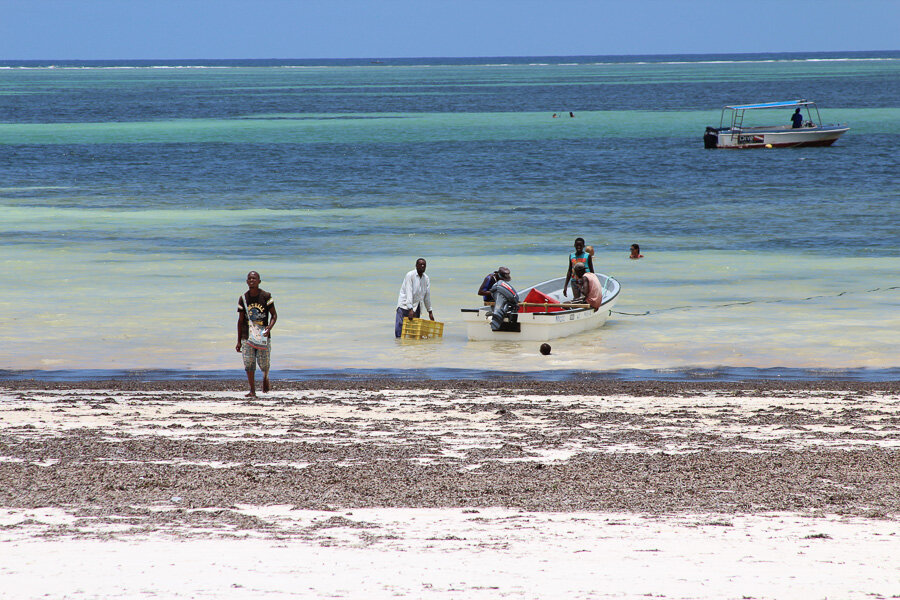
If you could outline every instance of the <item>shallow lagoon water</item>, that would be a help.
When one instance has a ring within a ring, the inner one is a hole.
[[[197,371],[240,368],[234,348],[235,304],[248,269],[260,271],[280,310],[273,340],[276,370],[426,369],[571,372],[702,368],[891,369],[900,351],[897,149],[900,138],[900,57],[889,54],[852,60],[714,61],[678,57],[642,64],[588,61],[576,64],[335,66],[300,68],[271,65],[218,69],[0,69],[0,145],[7,158],[0,190],[0,274],[7,283],[0,305],[1,369],[168,369]],[[553,342],[554,354],[542,358],[534,344],[468,343],[458,308],[478,304],[474,292],[485,273],[505,263],[520,287],[564,274],[566,254],[578,234],[596,247],[595,266],[619,279],[624,289],[608,325],[594,332]],[[820,100],[824,121],[850,122],[851,131],[832,148],[745,152],[705,151],[700,138],[725,103],[802,96]],[[392,338],[392,316],[400,280],[418,256],[428,257],[436,316],[448,325],[441,343],[402,343]],[[640,242],[646,259],[627,260],[630,243]],[[577,117],[553,119],[549,115],[570,109]]]
[[[555,351],[549,358],[539,355],[536,343],[467,342],[459,307],[476,305],[471,271],[491,264],[488,257],[435,258],[430,262],[436,317],[447,325],[441,342],[398,342],[392,338],[392,306],[396,299],[396,274],[408,266],[403,259],[361,258],[356,263],[365,276],[354,278],[354,288],[362,293],[337,299],[342,279],[334,276],[330,261],[305,263],[272,259],[255,261],[252,266],[264,274],[264,286],[275,294],[280,316],[272,344],[281,369],[387,368],[402,369],[434,367],[523,371],[553,369],[580,370],[660,369],[692,367],[887,368],[895,366],[897,335],[896,288],[872,286],[895,273],[895,259],[850,258],[823,263],[809,258],[711,252],[661,253],[633,262],[622,253],[598,253],[595,263],[624,281],[622,295],[609,322],[600,330],[552,342]],[[3,330],[10,346],[23,334],[35,341],[18,349],[6,367],[19,369],[100,368],[222,369],[234,366],[235,303],[243,283],[232,261],[157,255],[86,254],[58,250],[38,260],[23,251],[22,260],[29,268],[9,273],[30,289],[48,290],[29,301],[32,317]],[[516,276],[534,282],[557,275],[559,261],[515,254],[506,261]]]

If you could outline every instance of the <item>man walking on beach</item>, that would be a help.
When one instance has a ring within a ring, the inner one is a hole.
[[[419,258],[415,264],[415,269],[408,272],[405,276],[400,288],[395,320],[395,337],[401,337],[404,317],[411,319],[421,316],[421,306],[423,302],[431,320],[435,320],[432,309],[430,294],[430,279],[425,273],[427,261],[423,258]]]
[[[247,276],[248,291],[239,298],[237,309],[238,314],[237,329],[238,336],[236,351],[242,353],[243,361],[247,376],[250,390],[246,397],[256,397],[255,378],[255,371],[257,363],[263,374],[263,392],[270,392],[269,370],[270,366],[271,338],[270,332],[277,320],[277,314],[271,294],[259,288],[261,277],[256,271],[250,271]]]

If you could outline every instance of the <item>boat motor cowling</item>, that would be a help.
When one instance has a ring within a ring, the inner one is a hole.
[[[704,147],[707,149],[712,149],[717,147],[718,143],[718,135],[719,129],[713,127],[707,126],[703,139],[704,141]]]
[[[494,332],[500,330],[504,321],[508,315],[516,315],[518,308],[518,299],[517,292],[508,282],[500,280],[490,290],[493,296],[494,304],[492,311],[491,328]]]

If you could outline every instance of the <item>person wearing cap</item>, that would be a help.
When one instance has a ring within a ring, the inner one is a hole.
[[[578,282],[578,286],[583,296],[575,300],[580,300],[590,305],[596,313],[602,303],[602,286],[596,274],[586,271],[586,266],[582,263],[576,263],[573,268],[574,279]]]
[[[498,281],[510,281],[511,278],[510,269],[506,267],[500,266],[498,270],[488,274],[484,279],[477,293],[478,295],[482,297],[485,305],[490,305],[493,301],[493,296],[491,290]]]

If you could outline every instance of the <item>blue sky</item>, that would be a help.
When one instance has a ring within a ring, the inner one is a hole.
[[[319,58],[353,58],[698,53],[888,50],[900,50],[900,0],[650,0],[457,0],[0,0],[0,60],[52,59]]]

